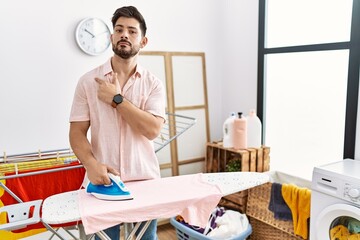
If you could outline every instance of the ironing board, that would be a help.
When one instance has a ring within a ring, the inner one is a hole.
[[[0,180],[18,180],[18,178],[29,177],[33,176],[40,180],[42,174],[50,174],[60,172],[76,171],[81,172],[83,167],[74,154],[71,149],[57,149],[59,150],[41,151],[28,153],[8,155],[4,151],[4,155],[0,157]],[[166,121],[159,135],[154,141],[154,149],[156,153],[166,146],[173,140],[185,132],[196,123],[196,119],[194,118],[171,113],[166,113]],[[27,216],[22,216],[22,213],[19,213],[22,218],[12,218],[12,222],[8,224],[4,221],[0,223],[0,230],[10,230],[9,226],[13,225],[25,231],[34,228],[41,228],[44,226],[50,231],[57,235],[55,229],[44,222],[38,223],[38,218],[31,218]],[[18,196],[19,192],[17,194],[0,181],[0,188],[4,189],[7,194],[12,197],[12,198],[8,204],[20,203],[17,205],[4,207],[0,208],[0,213],[2,210],[19,209],[19,206],[23,206],[27,207],[29,205],[24,201],[29,201],[28,192],[21,193],[27,197],[22,196]],[[62,188],[56,189],[56,193],[66,191],[68,191],[79,188],[73,188],[67,184],[62,184]],[[80,174],[74,177],[76,180],[84,178]],[[29,222],[30,226],[23,227],[23,222]],[[28,190],[33,193],[33,187]],[[65,229],[69,235],[73,235]],[[41,197],[43,199],[49,195]],[[62,180],[62,177],[56,180]],[[45,191],[41,191],[46,195]],[[27,211],[30,211],[29,206]]]
[[[78,190],[57,194],[49,197],[44,200],[42,208],[42,221],[48,224],[59,224],[76,221],[81,221],[82,219],[81,213],[79,207],[83,203],[79,201],[79,195],[85,190]],[[201,174],[203,181],[218,186],[222,196],[224,196],[251,188],[265,183],[269,181],[269,177],[266,173],[250,172],[228,172],[224,173],[205,173]],[[135,234],[135,232],[138,228],[140,223],[137,223],[127,239],[131,239]],[[103,239],[109,239],[104,232],[100,231],[99,232],[98,236]],[[135,184],[142,184],[147,181],[140,181]],[[164,217],[164,209],[159,217]],[[151,220],[143,219],[149,224]],[[174,176],[173,179],[179,178],[182,176]],[[174,202],[174,207],[179,203]],[[169,178],[164,178],[165,182]],[[148,224],[143,229],[144,232]],[[94,201],[103,201],[97,199]],[[176,188],[176,184],[172,187]]]

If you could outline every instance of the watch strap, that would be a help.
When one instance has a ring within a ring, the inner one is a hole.
[[[112,100],[111,105],[113,108],[116,108],[118,104],[113,101]]]

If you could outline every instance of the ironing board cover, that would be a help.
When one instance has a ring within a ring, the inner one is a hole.
[[[152,180],[135,182],[127,182],[126,185],[135,199],[127,201],[106,201],[97,199],[83,191],[79,191],[79,204],[81,217],[86,233],[91,234],[123,222],[137,222],[161,218],[169,218],[180,214],[186,221],[193,225],[205,227],[212,211],[216,207],[222,196],[221,190],[215,185],[205,182],[202,178],[202,174],[186,175],[156,179]]]
[[[230,194],[244,190],[269,182],[269,174],[256,172],[228,172],[226,173],[210,173],[185,175],[165,178],[154,180],[134,182],[125,183],[135,198],[136,199],[128,201],[108,201],[100,200],[88,194],[83,190],[67,192],[51,196],[46,199],[43,204],[43,213],[42,217],[43,221],[52,224],[57,224],[82,220],[85,228],[85,232],[89,234],[105,229],[121,222],[132,222],[145,221],[150,219],[165,218],[169,218],[178,215],[182,215],[186,221],[193,225],[201,226],[205,226],[212,211],[218,203],[221,197]]]

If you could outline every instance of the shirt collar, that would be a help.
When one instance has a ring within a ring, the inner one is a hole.
[[[103,70],[102,68],[103,72],[104,77],[105,76],[113,72],[111,64],[111,57],[108,61],[103,64]]]
[[[111,58],[106,62],[104,63],[103,68],[103,75],[105,76],[113,72],[112,66],[111,63]],[[141,77],[144,70],[144,69],[141,65],[137,64],[135,71],[135,72],[132,76],[132,77],[139,78]]]

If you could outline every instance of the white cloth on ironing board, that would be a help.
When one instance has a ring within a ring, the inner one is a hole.
[[[83,223],[86,234],[91,234],[123,222],[137,222],[161,218],[170,218],[180,214],[185,221],[192,225],[202,227],[206,226],[210,215],[219,202],[222,196],[221,191],[218,186],[205,182],[201,174],[194,174],[163,178],[144,181],[128,182],[124,183],[129,190],[134,198],[133,200],[119,201],[110,201],[100,200],[87,193],[83,189],[79,193],[79,202],[81,219]]]

